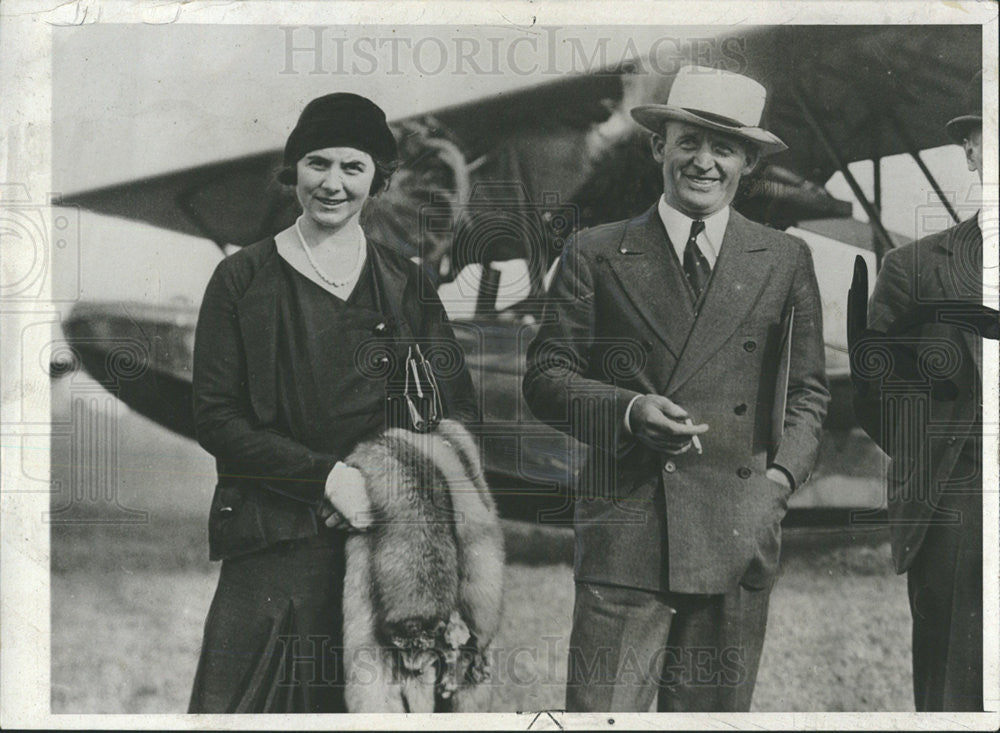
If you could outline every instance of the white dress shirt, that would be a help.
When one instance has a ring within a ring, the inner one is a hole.
[[[690,232],[693,219],[670,206],[662,194],[657,205],[658,213],[679,261],[683,264],[683,255]],[[713,269],[717,260],[729,219],[730,210],[728,206],[704,218],[705,228],[696,240],[699,248]]]

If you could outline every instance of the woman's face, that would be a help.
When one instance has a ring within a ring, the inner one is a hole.
[[[348,147],[331,147],[310,151],[297,162],[296,175],[296,195],[305,215],[317,226],[326,229],[337,230],[357,216],[368,197],[376,169],[372,157],[366,152]]]

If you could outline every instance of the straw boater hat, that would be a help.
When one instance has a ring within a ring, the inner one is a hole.
[[[971,129],[976,126],[982,127],[982,70],[972,78],[966,89],[961,110],[962,114],[948,121],[945,126],[947,132],[954,142],[961,145]]]
[[[638,123],[658,134],[663,134],[664,123],[669,120],[678,120],[732,135],[754,144],[763,156],[785,151],[788,147],[775,135],[759,127],[766,100],[766,90],[762,85],[746,76],[718,69],[687,65],[679,70],[672,84],[666,104],[648,104],[632,108],[631,115]]]

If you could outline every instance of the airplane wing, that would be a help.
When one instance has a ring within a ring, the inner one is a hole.
[[[244,246],[287,226],[294,207],[290,194],[274,178],[282,163],[282,150],[275,149],[64,196],[59,203],[110,215],[143,221],[155,226],[213,240],[219,244]],[[463,161],[474,161],[530,130],[553,129],[586,131],[591,124],[607,118],[611,101],[621,96],[621,81],[617,75],[581,75],[473,102],[461,104],[391,122],[401,146],[403,172],[427,165],[428,147],[414,144],[413,137],[441,139],[459,147]],[[400,186],[395,182],[387,196],[391,203]]]
[[[842,164],[947,144],[944,123],[951,115],[956,94],[981,65],[981,32],[979,26],[807,26],[758,28],[742,32],[741,70],[761,80],[769,89],[768,127],[788,143],[789,150],[771,159],[771,170],[782,169],[821,187]],[[531,200],[545,192],[558,191],[566,202],[582,192],[606,203],[609,190],[617,200],[607,207],[584,211],[582,224],[592,224],[623,212],[649,192],[650,168],[620,165],[614,181],[602,170],[581,165],[581,159],[593,162],[627,137],[609,123],[626,116],[628,105],[664,99],[670,77],[649,73],[649,58],[587,75],[572,76],[397,120],[393,123],[404,147],[413,140],[404,168],[425,165],[435,145],[451,146],[454,154],[443,179],[439,174],[429,189],[396,187],[380,202],[374,225],[392,238],[413,237],[412,203],[436,189],[461,190],[462,178],[520,180]],[[211,239],[220,245],[246,245],[287,225],[294,214],[291,199],[273,180],[281,159],[279,148],[62,197],[63,203]],[[820,191],[788,185],[785,191],[773,184],[765,201],[744,202],[750,216],[784,226],[798,219],[843,216],[843,207]],[[776,180],[764,170],[763,180]]]
[[[844,163],[921,150],[951,143],[943,124],[952,117],[962,89],[980,68],[982,56],[981,29],[977,26],[832,26],[781,27],[748,41],[748,74],[762,81],[771,95],[768,124],[788,145],[790,149],[773,160],[817,183],[824,183],[838,169],[821,138],[826,136],[830,145]]]

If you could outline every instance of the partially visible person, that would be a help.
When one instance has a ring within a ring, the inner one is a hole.
[[[982,303],[983,255],[982,210],[975,217],[886,254],[870,301],[867,326],[888,336],[863,339],[852,359],[856,384],[855,411],[861,425],[892,459],[888,490],[888,506],[893,557],[897,572],[906,573],[912,618],[913,686],[916,711],[983,711],[982,436],[982,339],[975,328],[955,325],[963,310],[971,312]],[[968,169],[983,178],[982,133],[982,73],[973,78],[962,113],[945,125],[953,141],[964,148]],[[888,354],[894,369],[868,373],[865,363],[878,364]],[[942,306],[938,315],[925,316],[935,304]],[[934,354],[949,356],[935,368]]]
[[[781,522],[791,493],[806,480],[815,462],[828,401],[819,292],[809,249],[803,241],[745,219],[731,207],[740,182],[764,156],[787,149],[781,140],[760,126],[766,95],[765,87],[745,76],[711,68],[683,67],[674,80],[666,102],[633,108],[632,117],[651,132],[651,151],[662,172],[662,196],[641,216],[585,230],[565,249],[550,288],[542,327],[528,349],[523,391],[534,415],[589,445],[589,457],[575,485],[575,602],[569,652],[566,710],[647,712],[655,699],[660,712],[749,711],[764,639],[769,597],[778,564]]]
[[[441,304],[417,266],[365,235],[358,218],[368,198],[387,188],[398,150],[383,111],[367,98],[339,92],[314,99],[304,109],[285,146],[281,182],[293,187],[302,213],[293,226],[232,255],[219,264],[206,289],[196,330],[193,381],[194,417],[199,443],[217,459],[218,481],[209,519],[210,557],[223,563],[208,617],[189,709],[190,713],[345,712],[342,649],[342,602],[347,531],[363,531],[370,522],[363,474],[342,461],[358,443],[386,428],[388,381],[396,378],[380,364],[401,364],[411,343],[459,349]],[[446,414],[466,422],[475,421],[477,410],[470,376],[459,358],[454,374],[439,379]],[[383,354],[369,365],[365,355]]]

